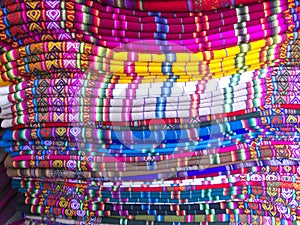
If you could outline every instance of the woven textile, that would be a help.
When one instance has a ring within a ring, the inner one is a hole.
[[[3,169],[12,180],[13,191],[5,183],[0,185],[0,199],[4,198],[9,206],[15,204],[17,213],[0,203],[0,219],[22,215],[23,224],[65,225],[70,224],[86,225],[107,224],[134,225],[215,225],[258,224],[265,225],[282,224],[295,225],[300,223],[299,187],[300,165],[300,139],[299,20],[300,4],[299,0],[227,1],[158,1],[117,1],[45,0],[39,1],[1,0],[0,8],[0,126],[6,129],[0,141],[7,154]],[[14,225],[22,222],[18,219],[8,220]]]

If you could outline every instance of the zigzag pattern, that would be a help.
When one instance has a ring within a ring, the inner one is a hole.
[[[295,225],[300,223],[300,163],[300,141],[299,18],[299,0],[212,0],[178,0],[174,1],[130,0],[99,1],[87,0],[0,0],[0,125],[5,131],[0,140],[0,145],[6,152],[0,150],[0,225],[32,224],[39,225],[96,225],[100,224],[145,225],[228,225],[242,224],[271,225],[276,224]]]

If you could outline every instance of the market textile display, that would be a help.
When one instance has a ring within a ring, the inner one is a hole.
[[[202,1],[178,0],[174,1],[148,0],[139,1],[43,0],[1,0],[0,5],[0,126],[6,129],[0,143],[8,154],[5,161],[7,175],[12,177],[12,186],[18,190],[17,210],[22,213],[24,224],[102,224],[155,225],[204,224],[208,225],[243,224],[300,224],[300,162],[299,127],[300,119],[299,34],[300,2],[295,0],[252,1]]]

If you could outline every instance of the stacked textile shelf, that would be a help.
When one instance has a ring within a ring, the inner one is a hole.
[[[299,22],[300,2],[295,0],[261,1],[182,1],[151,1],[31,0],[1,0],[0,5],[0,109],[1,127],[6,129],[0,144],[9,155],[5,160],[8,176],[12,177],[12,186],[18,190],[17,210],[23,214],[24,224],[105,224],[164,225],[205,224],[209,225],[242,224],[300,224],[299,159],[300,84],[299,75]]]

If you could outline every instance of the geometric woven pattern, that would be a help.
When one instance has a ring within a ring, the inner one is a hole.
[[[226,0],[128,1],[54,0],[1,0],[0,7],[0,126],[5,129],[0,142],[6,153],[0,154],[0,209],[0,224],[72,225],[120,224],[125,225],[218,225],[251,224],[263,225],[284,224],[292,225],[300,223],[299,187],[300,165],[300,95],[299,0],[240,0],[236,1]]]

